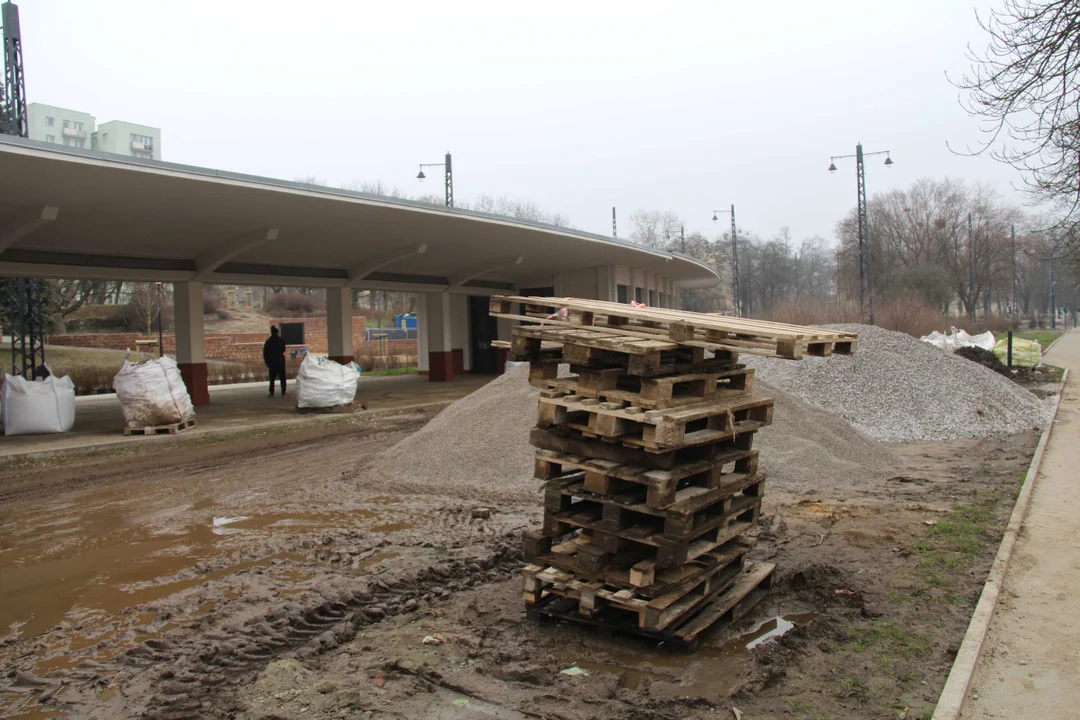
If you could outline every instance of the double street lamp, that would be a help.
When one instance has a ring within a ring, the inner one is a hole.
[[[712,219],[713,223],[718,221],[718,214],[730,214],[731,228],[732,256],[733,280],[733,308],[737,316],[742,316],[742,308],[740,282],[738,258],[736,224],[734,204],[732,204],[729,210],[714,210]]]
[[[874,324],[874,316],[872,294],[871,255],[867,236],[868,230],[868,217],[865,180],[864,157],[874,155],[886,154],[884,165],[890,168],[893,164],[889,150],[864,153],[861,143],[858,143],[854,155],[831,156],[828,172],[835,173],[837,169],[834,160],[854,157],[856,161],[857,179],[858,209],[857,215],[858,223],[859,279],[860,315],[868,315],[870,325]]]
[[[445,163],[428,163],[419,165],[420,170],[416,177],[420,182],[427,178],[423,170],[424,167],[444,167],[445,173],[445,203],[447,207],[453,207],[453,196],[452,173],[451,155],[448,151],[445,155]]]

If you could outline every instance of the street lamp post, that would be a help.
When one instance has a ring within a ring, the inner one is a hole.
[[[417,179],[422,181],[427,177],[423,171],[423,167],[444,167],[445,173],[445,203],[447,207],[453,207],[453,193],[451,155],[448,151],[445,155],[445,163],[434,163],[420,164]]]
[[[890,167],[894,164],[889,150],[864,153],[862,145],[858,142],[855,154],[851,155],[831,156],[828,172],[836,172],[835,160],[855,157],[856,162],[858,207],[857,215],[858,223],[859,277],[860,313],[866,308],[870,324],[874,324],[872,289],[871,257],[867,235],[868,229],[868,218],[865,179],[864,157],[874,155],[886,154],[885,166]]]
[[[733,308],[737,316],[741,316],[742,305],[739,272],[737,240],[735,211],[733,203],[728,210],[713,210],[714,214],[712,218],[713,222],[718,222],[718,214],[722,214],[726,213],[730,214],[731,228],[733,280]]]

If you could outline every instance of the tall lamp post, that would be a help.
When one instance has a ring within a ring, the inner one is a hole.
[[[864,158],[868,156],[886,154],[885,166],[890,167],[894,164],[889,150],[864,153],[862,145],[858,142],[855,154],[849,155],[831,156],[828,172],[836,173],[835,159],[855,158],[857,174],[858,219],[859,280],[860,314],[865,306],[870,325],[874,324],[874,316],[872,296],[872,281],[869,243],[867,238],[868,226],[867,201],[866,196]]]
[[[733,308],[737,316],[742,316],[742,307],[737,244],[737,238],[735,212],[733,203],[728,210],[714,210],[712,219],[713,223],[718,221],[718,214],[730,213],[731,229],[733,280]]]
[[[427,177],[423,171],[423,167],[444,167],[445,173],[445,203],[447,207],[453,207],[453,195],[452,172],[451,155],[448,151],[445,155],[445,163],[434,163],[420,164],[417,179],[422,181]]]

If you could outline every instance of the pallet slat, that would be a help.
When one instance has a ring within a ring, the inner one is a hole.
[[[174,435],[187,430],[196,426],[196,421],[194,418],[181,423],[156,426],[148,426],[136,428],[128,427],[124,428],[124,436],[139,435],[146,435],[167,434]]]

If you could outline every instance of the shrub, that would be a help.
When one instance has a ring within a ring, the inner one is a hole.
[[[921,337],[935,330],[947,331],[950,324],[938,308],[932,305],[921,296],[913,293],[888,300],[878,306],[875,313],[876,324],[882,328],[905,333],[917,338]]]
[[[274,293],[268,298],[267,309],[280,316],[301,316],[314,312],[316,304],[314,297],[298,293]]]
[[[221,302],[219,296],[215,293],[211,291],[204,291],[202,295],[203,315],[218,313],[221,309]]]
[[[780,304],[760,315],[761,319],[797,325],[819,325],[839,323],[860,323],[860,315],[857,301],[818,302],[803,300],[792,300]]]

